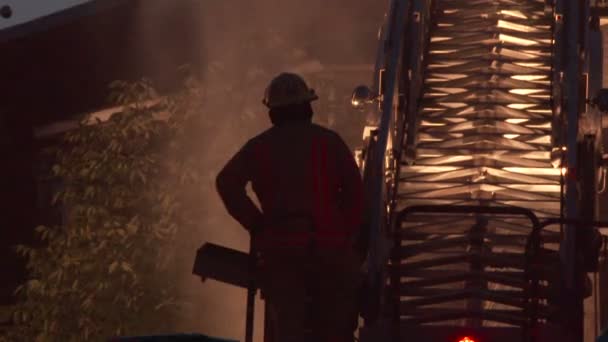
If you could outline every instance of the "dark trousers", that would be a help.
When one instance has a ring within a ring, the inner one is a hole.
[[[260,283],[267,310],[266,316],[268,321],[266,325],[265,342],[308,342],[313,341],[326,342],[352,342],[354,331],[357,327],[358,307],[358,291],[360,284],[359,260],[352,251],[339,250],[331,251],[315,251],[311,257],[307,250],[292,249],[264,251],[260,271]]]

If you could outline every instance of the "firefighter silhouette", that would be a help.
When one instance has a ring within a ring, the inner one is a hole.
[[[338,134],[312,122],[313,111],[311,102],[319,98],[298,74],[282,73],[272,80],[266,90],[263,102],[269,109],[269,115],[273,126],[247,142],[228,162],[217,177],[217,189],[228,211],[252,235],[253,243],[260,256],[257,279],[266,302],[269,321],[266,334],[267,341],[281,342],[302,341],[353,341],[353,332],[356,328],[357,306],[357,294],[361,256],[356,253],[353,244],[362,222],[363,188],[359,170],[349,149]],[[250,182],[262,208],[257,207],[246,193],[246,185]]]

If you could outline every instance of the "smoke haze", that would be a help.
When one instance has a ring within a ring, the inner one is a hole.
[[[326,70],[328,65],[359,64],[373,64],[376,45],[376,31],[385,10],[385,4],[370,0],[350,1],[259,0],[255,1],[224,0],[199,2],[198,9],[201,13],[192,13],[192,19],[200,24],[198,32],[189,34],[179,44],[194,41],[200,43],[201,72],[205,93],[201,119],[201,132],[192,138],[192,154],[197,157],[204,171],[204,185],[191,205],[200,215],[201,224],[198,230],[188,233],[177,247],[183,254],[183,264],[179,265],[183,277],[178,279],[185,308],[175,330],[183,332],[199,332],[210,335],[241,340],[244,335],[246,294],[244,290],[210,280],[202,284],[199,279],[191,275],[191,268],[197,248],[207,241],[243,251],[248,251],[248,234],[227,214],[216,193],[214,184],[215,176],[226,161],[250,138],[270,126],[265,109],[261,103],[264,88],[271,78],[279,72],[288,70],[300,72],[315,86],[317,78],[331,74],[330,81],[326,81],[317,91],[321,98],[316,105],[318,123],[328,124],[329,120],[326,112],[329,99],[342,104],[332,110],[336,113],[331,122],[339,121],[335,126],[339,133],[355,138],[345,139],[352,145],[362,130],[363,120],[354,116],[352,121],[343,115],[354,115],[347,106],[350,92],[358,83],[368,83],[372,76],[369,70],[348,75],[349,79]],[[149,6],[142,6],[139,29],[145,29],[147,34],[162,35],[165,27],[154,26],[150,21],[176,9],[181,2],[164,2]],[[256,305],[255,342],[262,342],[263,304],[258,298]],[[158,51],[148,57],[162,64],[162,60],[169,51]],[[332,88],[331,95],[324,88]]]

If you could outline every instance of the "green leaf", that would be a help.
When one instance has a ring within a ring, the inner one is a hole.
[[[108,269],[108,273],[111,274],[115,271],[118,266],[119,263],[116,261],[115,261],[111,264],[110,265]]]
[[[140,179],[143,184],[146,184],[147,179],[146,178],[146,177],[142,171],[138,170],[137,173]]]
[[[20,320],[22,316],[22,311],[17,310],[13,312],[12,317],[13,322],[17,323],[21,323]]]
[[[61,171],[62,170],[60,166],[56,164],[57,165],[53,165],[52,170],[53,175],[57,176],[60,175]]]
[[[126,262],[122,262],[121,264],[121,268],[125,271],[130,273],[134,273],[134,272],[130,264]]]
[[[61,197],[63,193],[64,192],[58,191],[53,195],[51,203],[52,205],[56,205]]]
[[[95,188],[92,186],[87,186],[85,190],[84,196],[85,198],[89,198],[93,196],[95,191]]]
[[[27,256],[27,254],[29,249],[30,248],[23,245],[16,245],[14,248],[14,250],[18,255],[23,256]]]
[[[33,290],[37,290],[41,288],[41,283],[40,281],[36,279],[31,279],[33,280],[29,280],[27,284],[28,285],[28,289]]]
[[[41,342],[62,341],[74,331],[81,331],[72,340],[95,339],[98,334],[114,331],[134,331],[143,327],[155,328],[154,309],[158,303],[170,303],[176,294],[174,289],[175,269],[171,266],[175,257],[165,246],[179,238],[175,235],[200,222],[197,210],[184,211],[180,198],[190,198],[190,184],[197,181],[198,170],[216,169],[218,165],[202,163],[191,147],[193,133],[199,132],[189,123],[202,118],[199,110],[201,91],[195,83],[188,84],[193,89],[185,89],[162,100],[162,106],[148,109],[144,101],[156,95],[149,82],[144,79],[136,84],[120,81],[113,83],[112,98],[124,106],[123,112],[98,125],[88,125],[81,119],[81,126],[66,134],[50,173],[61,182],[62,190],[53,193],[53,205],[64,205],[65,219],[60,227],[37,228],[37,233],[46,236],[43,246],[14,248],[28,259],[29,280],[19,287],[20,305],[29,316],[28,328],[32,330],[17,341],[35,341],[39,332]],[[213,89],[215,95],[230,90],[229,84]],[[158,115],[160,111],[170,112],[168,120]],[[185,186],[176,185],[183,174]]]
[[[23,292],[26,288],[25,289],[25,285],[21,284],[23,285],[20,285],[15,289],[13,293],[14,295],[18,295]]]
[[[139,228],[137,225],[133,224],[128,224],[126,229],[128,233],[132,235],[136,234]]]

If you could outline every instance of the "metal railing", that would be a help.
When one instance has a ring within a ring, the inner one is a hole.
[[[523,305],[522,317],[518,318],[516,316],[506,319],[512,323],[520,322],[522,326],[522,337],[524,341],[533,341],[532,336],[539,320],[539,298],[540,280],[533,267],[541,248],[541,241],[540,234],[543,226],[533,211],[524,208],[514,207],[462,206],[443,205],[422,205],[405,208],[396,215],[396,221],[398,226],[406,222],[411,215],[418,214],[450,214],[483,215],[495,216],[500,215],[518,216],[527,218],[530,223],[530,232],[525,243],[524,264]],[[396,248],[392,255],[391,291],[393,302],[393,324],[400,327],[401,317],[401,298],[400,287],[402,274],[398,270],[397,265],[402,265],[402,257]],[[475,292],[463,291],[458,299],[463,299],[474,296]],[[486,313],[488,319],[506,320],[499,314],[493,317],[491,310]],[[394,241],[401,241],[402,229],[396,229],[394,233]],[[400,341],[400,329],[394,329],[395,341]],[[486,296],[492,297],[488,289]],[[502,277],[503,282],[509,277]],[[483,244],[483,233],[480,242]],[[464,260],[472,259],[467,256]],[[463,317],[466,311],[462,311]],[[440,321],[443,317],[437,317]],[[476,277],[483,275],[479,273]],[[446,296],[448,302],[450,297]],[[503,298],[503,302],[507,299]]]
[[[393,0],[390,4],[390,10],[387,16],[387,21],[383,27],[379,55],[384,61],[377,61],[375,81],[380,100],[380,118],[378,127],[368,142],[364,173],[364,182],[369,195],[368,200],[369,223],[368,282],[371,288],[379,289],[389,255],[390,243],[386,234],[391,230],[396,206],[400,165],[406,136],[414,138],[415,134],[406,134],[406,125],[412,120],[411,127],[415,126],[417,106],[423,83],[422,69],[428,36],[432,0]],[[382,296],[374,291],[370,296]]]
[[[367,152],[372,154],[370,163],[366,165],[366,171],[369,177],[364,180],[369,190],[370,205],[369,210],[370,215],[368,265],[368,279],[371,287],[378,287],[374,285],[378,280],[378,274],[382,272],[385,260],[383,260],[380,249],[381,233],[384,229],[386,224],[385,220],[387,207],[385,181],[385,163],[389,138],[393,121],[393,110],[396,97],[401,54],[404,44],[404,35],[410,0],[392,0],[390,4],[390,10],[387,17],[388,23],[384,33],[385,37],[383,41],[385,61],[382,69],[384,69],[382,80],[378,84],[379,89],[383,90],[381,106],[381,115],[373,150]],[[378,296],[374,292],[371,296]],[[381,70],[375,71],[378,75]]]

